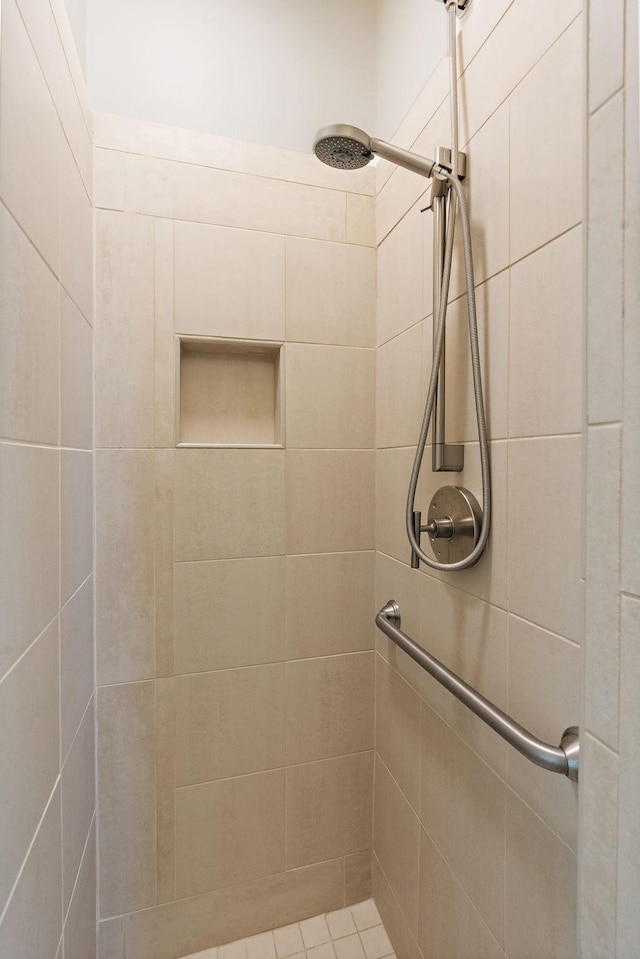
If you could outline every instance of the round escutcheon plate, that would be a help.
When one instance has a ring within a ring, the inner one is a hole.
[[[482,517],[482,511],[474,495],[467,489],[455,486],[444,486],[435,493],[430,503],[427,522],[449,520],[453,523],[453,535],[443,538],[429,532],[429,536],[434,554],[439,562],[448,563],[456,563],[470,555],[478,539]]]

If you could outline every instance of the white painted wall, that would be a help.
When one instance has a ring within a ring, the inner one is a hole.
[[[342,121],[370,128],[375,117],[375,81],[371,73],[375,57],[375,21],[373,0],[88,0],[87,62],[89,91],[94,110],[206,131],[219,135],[306,151],[310,149],[314,133],[320,125]]]
[[[86,24],[87,0],[65,0],[65,3],[71,26],[76,47],[83,70],[86,77]]]
[[[92,107],[98,111],[179,126],[250,141],[308,151],[317,127],[334,122],[354,123],[385,139],[391,137],[446,50],[446,17],[443,5],[431,0],[66,0],[83,64],[86,32],[86,68]]]
[[[435,0],[375,0],[376,16],[376,62],[375,69],[376,91],[376,136],[390,139],[403,118],[447,51],[447,17],[444,4]]]

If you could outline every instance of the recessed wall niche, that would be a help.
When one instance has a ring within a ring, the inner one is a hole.
[[[176,381],[177,391],[176,414],[176,445],[180,447],[253,447],[280,448],[284,447],[283,345],[279,343],[181,336],[176,343]]]

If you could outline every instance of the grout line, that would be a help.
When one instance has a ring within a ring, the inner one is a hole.
[[[203,161],[164,156],[157,153],[140,152],[116,146],[106,146],[94,142],[94,148],[122,155],[126,157],[134,157],[144,160],[173,164],[204,169],[217,173],[257,179],[309,188],[316,190],[325,190],[338,194],[349,194],[366,197],[376,198],[375,188],[370,192],[344,188],[349,185],[348,180],[345,186],[331,186],[299,179],[285,177],[224,166],[219,166]],[[312,154],[301,154],[305,157],[312,158]],[[275,150],[282,149],[275,146]]]

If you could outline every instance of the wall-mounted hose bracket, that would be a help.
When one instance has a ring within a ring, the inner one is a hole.
[[[457,0],[457,5],[454,0],[438,0],[438,2],[442,2],[448,8],[452,3],[458,6],[457,7],[458,11],[464,11],[468,7],[470,0]]]

